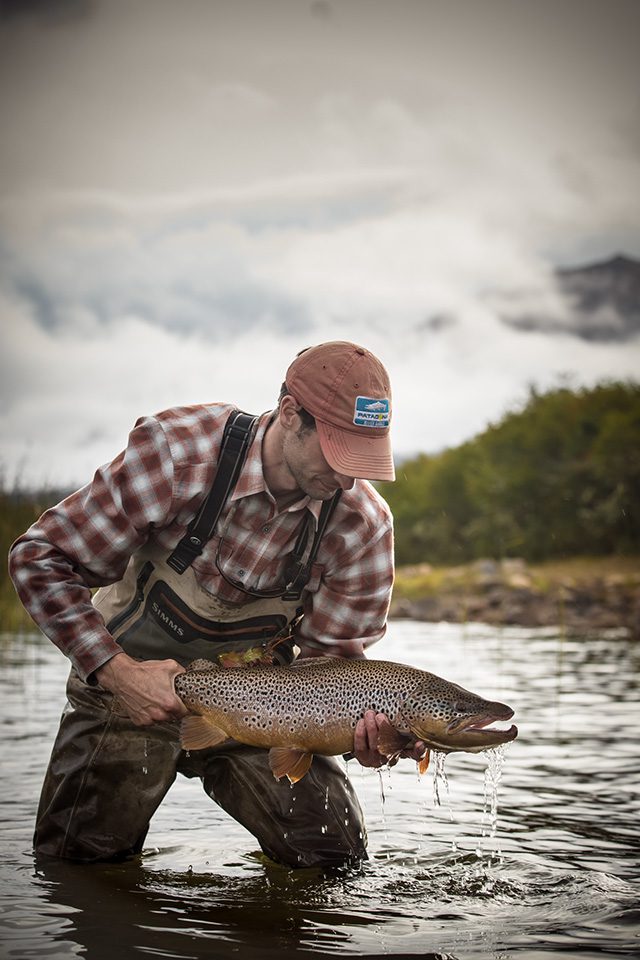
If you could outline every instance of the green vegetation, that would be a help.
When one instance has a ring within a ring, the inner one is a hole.
[[[519,565],[513,570],[498,567],[496,575],[491,577],[491,586],[499,582],[510,588],[532,590],[539,594],[557,594],[559,588],[587,585],[591,589],[594,583],[601,582],[637,591],[640,586],[640,563],[637,556],[609,556],[605,557],[575,557],[530,565]],[[444,593],[466,594],[486,588],[487,575],[482,571],[482,565],[470,563],[452,567],[435,567],[425,564],[398,567],[394,590],[394,600],[420,600],[426,597],[440,596]]]
[[[414,565],[399,572],[394,597],[412,599],[474,589],[478,577],[472,561],[485,557],[500,560],[516,557],[540,566],[528,570],[529,586],[543,592],[565,582],[581,582],[608,571],[623,583],[636,582],[640,549],[640,385],[610,382],[588,390],[557,389],[542,395],[532,391],[522,411],[510,413],[469,442],[434,456],[420,456],[400,467],[396,484],[379,484],[394,513],[396,528],[396,558],[399,565]],[[32,625],[21,607],[5,570],[8,547],[48,506],[60,499],[60,493],[48,491],[38,494],[0,492],[0,547],[3,567],[0,571],[0,628],[11,631]]]
[[[396,528],[396,554],[398,564],[430,563],[439,565],[460,564],[482,557],[520,557],[532,562],[582,555],[638,554],[640,546],[640,384],[608,383],[586,390],[555,389],[541,396],[533,389],[523,410],[510,413],[467,443],[433,456],[422,455],[400,467],[396,483],[378,485],[394,512]]]
[[[16,631],[22,629],[35,629],[33,622],[20,604],[7,571],[7,555],[12,542],[36,520],[46,508],[61,499],[58,494],[51,492],[44,492],[36,494],[20,493],[11,493],[0,491],[0,630],[5,631]]]

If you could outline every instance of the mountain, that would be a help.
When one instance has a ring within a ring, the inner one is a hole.
[[[536,295],[526,294],[527,307],[519,310],[517,296],[506,309],[500,309],[501,320],[510,326],[525,331],[542,331],[548,333],[570,333],[585,340],[604,342],[625,342],[640,336],[640,261],[620,254],[607,260],[580,267],[555,270],[557,301],[549,307],[531,307]]]

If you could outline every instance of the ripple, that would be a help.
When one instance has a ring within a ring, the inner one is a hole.
[[[637,654],[632,643],[618,637],[561,638],[555,632],[394,623],[394,643],[378,649],[377,656],[411,662],[515,705],[521,735],[507,750],[498,792],[494,836],[491,805],[485,796],[486,755],[453,754],[445,759],[447,789],[440,788],[441,806],[435,805],[432,774],[419,778],[409,761],[380,776],[350,763],[350,774],[366,813],[372,858],[360,869],[330,875],[308,870],[292,872],[269,863],[255,848],[254,839],[210,802],[196,781],[178,780],[154,818],[142,860],[125,864],[84,867],[56,862],[35,870],[29,845],[38,793],[64,697],[66,662],[36,634],[0,642],[0,723],[4,776],[0,785],[0,832],[3,840],[1,938],[7,957],[109,957],[116,943],[121,954],[185,958],[343,955],[370,956],[413,954],[431,957],[549,959],[564,950],[586,958],[601,952],[629,957],[638,943],[638,833],[640,763],[637,754]]]

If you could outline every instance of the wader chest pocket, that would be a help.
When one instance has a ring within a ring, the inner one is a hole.
[[[162,580],[158,580],[149,591],[141,617],[128,628],[118,640],[125,646],[147,627],[158,628],[174,642],[183,645],[202,640],[216,643],[241,642],[258,645],[272,638],[287,625],[287,617],[282,614],[266,615],[227,621],[210,620],[197,614]]]

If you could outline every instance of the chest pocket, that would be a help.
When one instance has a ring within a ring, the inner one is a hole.
[[[241,641],[245,643],[262,643],[271,638],[287,625],[287,617],[281,614],[264,615],[255,617],[249,617],[236,621],[218,621],[198,616],[163,580],[158,580],[149,593],[145,606],[144,617],[153,622],[178,643],[187,644],[201,639],[210,642]]]

